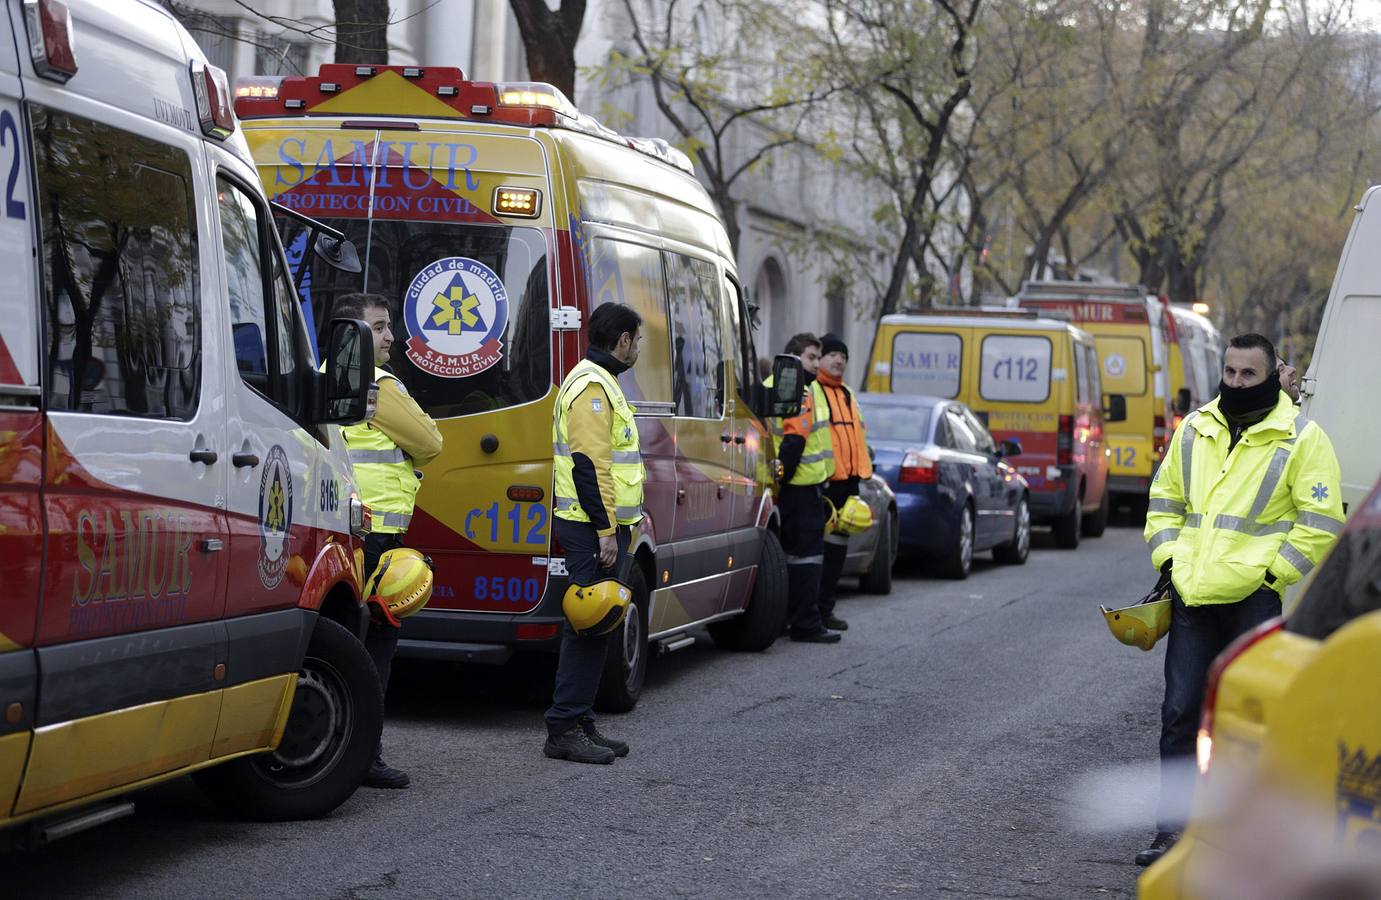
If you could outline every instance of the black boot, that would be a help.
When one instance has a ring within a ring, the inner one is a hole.
[[[1150,846],[1136,855],[1135,861],[1138,866],[1148,866],[1157,861],[1171,849],[1179,839],[1178,833],[1166,831],[1158,831]]]
[[[593,744],[613,751],[616,757],[621,758],[626,757],[629,752],[629,745],[625,742],[608,738],[600,733],[597,728],[593,717],[580,717],[579,723],[585,734]]]
[[[612,749],[594,743],[579,724],[559,734],[549,734],[543,749],[544,755],[553,759],[563,759],[575,762],[598,764],[611,764],[615,758],[615,753]]]
[[[826,628],[836,631],[843,631],[848,630],[848,622],[832,614],[823,617],[823,623]]]
[[[410,783],[410,778],[407,773],[389,766],[384,762],[380,751],[363,779],[362,784],[367,787],[383,789],[403,789],[408,787]]]

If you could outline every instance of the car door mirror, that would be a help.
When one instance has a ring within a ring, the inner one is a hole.
[[[1121,394],[1106,394],[1105,399],[1103,418],[1105,423],[1124,422],[1127,418],[1126,397]]]
[[[350,240],[342,236],[323,233],[317,237],[313,247],[314,254],[332,268],[349,273],[358,273],[362,271],[362,267],[357,250]]]
[[[324,369],[317,381],[314,422],[322,424],[353,424],[367,419],[374,414],[378,388],[372,377],[374,369],[373,340],[366,322],[350,319],[335,319],[330,324],[326,346]]]
[[[1015,457],[1021,455],[1023,451],[1020,442],[1014,439],[1009,438],[1001,441],[998,446],[998,456],[1005,458]]]
[[[800,413],[804,384],[804,369],[798,357],[786,354],[776,355],[773,366],[773,382],[769,394],[769,412],[771,418],[790,418]]]
[[[1177,393],[1174,408],[1176,413],[1183,415],[1187,414],[1190,410],[1192,402],[1192,397],[1189,388],[1180,388]]]

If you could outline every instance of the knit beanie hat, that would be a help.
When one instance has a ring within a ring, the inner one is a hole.
[[[841,352],[846,358],[850,355],[846,344],[840,337],[832,333],[828,333],[821,338],[821,352],[822,356],[827,355],[832,352]]]

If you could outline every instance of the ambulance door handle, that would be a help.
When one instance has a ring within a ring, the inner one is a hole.
[[[232,461],[234,466],[238,468],[249,467],[257,467],[260,462],[260,458],[255,454],[251,452],[238,452],[232,455]]]
[[[198,462],[209,466],[215,463],[218,459],[218,453],[209,449],[198,449],[189,452],[189,459],[193,462]]]

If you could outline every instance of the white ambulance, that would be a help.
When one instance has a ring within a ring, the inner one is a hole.
[[[365,627],[356,536],[365,527],[338,424],[366,416],[373,348],[362,322],[333,322],[324,371],[318,370],[268,206],[232,112],[226,81],[166,10],[137,0],[4,0],[0,49],[0,575],[0,833],[47,840],[129,812],[128,791],[188,772],[242,814],[273,819],[320,815],[348,799],[371,761],[382,723],[379,684],[358,636]]]
[[[1381,474],[1381,407],[1376,398],[1376,390],[1381,381],[1381,355],[1375,351],[1381,334],[1381,257],[1376,252],[1381,234],[1381,186],[1371,186],[1363,195],[1341,256],[1322,319],[1309,367],[1301,383],[1301,411],[1324,428],[1335,448],[1341,466],[1343,503],[1349,511],[1366,497]]]

